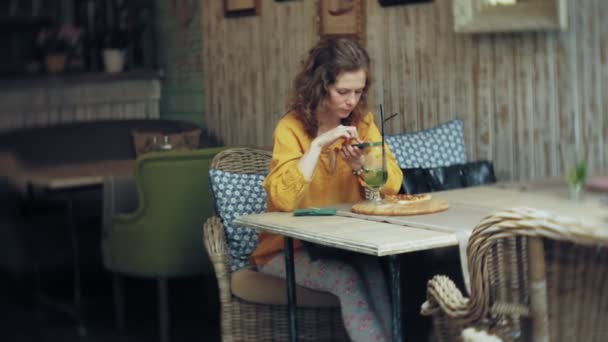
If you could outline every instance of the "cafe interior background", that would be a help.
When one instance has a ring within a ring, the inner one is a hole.
[[[285,111],[285,103],[292,80],[305,53],[318,40],[322,24],[317,0],[251,0],[254,9],[231,15],[224,6],[231,1],[209,0],[126,0],[131,43],[124,68],[116,73],[107,73],[99,56],[104,44],[101,34],[91,42],[84,38],[79,62],[70,61],[63,71],[49,74],[35,42],[36,30],[47,21],[72,24],[86,30],[113,30],[96,13],[87,20],[86,8],[102,8],[106,0],[1,0],[0,5],[0,41],[4,46],[0,53],[0,132],[60,123],[104,119],[153,117],[191,121],[216,137],[225,146],[252,146],[270,148],[273,128]],[[562,28],[517,30],[516,16],[512,27],[501,32],[455,32],[455,0],[411,1],[359,0],[355,34],[363,41],[371,56],[373,84],[369,101],[374,113],[381,103],[388,113],[399,113],[386,124],[387,134],[419,131],[457,118],[464,120],[467,160],[492,160],[498,180],[523,180],[564,175],[561,146],[576,145],[585,154],[589,173],[608,169],[608,61],[608,2],[601,0],[546,1],[563,5],[567,26]],[[84,112],[65,109],[94,103],[89,99],[70,97],[70,91],[81,86],[95,89],[95,109]],[[121,88],[120,94],[110,89]]]

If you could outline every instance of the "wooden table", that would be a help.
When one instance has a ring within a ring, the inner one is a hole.
[[[373,216],[357,214],[350,212],[350,204],[336,205],[339,215],[391,223],[404,226],[454,233],[463,232],[470,232],[483,217],[500,210],[517,207],[527,207],[542,210],[556,215],[574,218],[590,226],[601,228],[606,228],[608,221],[608,193],[590,192],[584,192],[579,200],[571,199],[566,182],[560,179],[550,179],[517,183],[501,183],[493,185],[466,188],[432,193],[433,197],[447,200],[450,206],[447,211],[426,215],[400,216]]]
[[[87,330],[83,323],[81,312],[80,254],[73,208],[73,193],[87,189],[101,187],[106,176],[127,175],[134,175],[136,160],[109,160],[88,163],[68,164],[50,167],[29,168],[25,169],[21,167],[15,169],[9,176],[10,182],[30,201],[35,197],[35,193],[40,191],[47,195],[60,196],[66,203],[66,214],[69,227],[73,258],[73,302],[72,307],[55,303],[49,299],[43,298],[48,304],[53,305],[72,316],[76,322],[78,334],[82,336],[87,335]]]
[[[10,177],[15,184],[18,184],[26,188],[29,186],[51,190],[66,190],[74,188],[81,188],[91,186],[97,186],[102,184],[104,177],[108,176],[127,175],[133,175],[135,171],[136,160],[107,160],[87,163],[67,164],[48,167],[39,167],[20,169],[19,172]]]
[[[356,218],[340,216],[295,216],[291,213],[272,212],[243,216],[236,218],[235,223],[262,231],[323,245],[376,256],[385,256],[456,245],[457,241],[453,235],[426,229],[405,229],[401,226],[388,223],[364,220]]]
[[[434,197],[445,199],[451,204],[455,204],[480,208],[486,208],[494,211],[504,209],[516,207],[527,207],[542,210],[560,216],[565,216],[576,219],[585,224],[600,229],[608,229],[608,204],[603,200],[608,194],[604,193],[584,192],[579,200],[571,199],[566,182],[562,180],[552,179],[548,180],[532,181],[520,184],[509,183],[490,186],[474,187],[433,193]]]
[[[295,304],[295,276],[294,272],[292,242],[293,238],[332,247],[388,258],[391,283],[391,290],[393,321],[393,336],[395,341],[401,341],[400,292],[400,279],[398,254],[456,245],[457,241],[456,237],[452,234],[425,229],[405,229],[401,226],[393,224],[341,216],[306,216],[296,217],[291,213],[279,213],[275,212],[241,216],[234,221],[238,224],[275,234],[285,235],[285,251],[287,274],[288,299],[290,316],[290,336],[292,341],[296,341]]]
[[[608,206],[600,199],[605,195],[596,193],[585,193],[580,201],[570,199],[565,181],[553,180],[522,183],[514,183],[475,187],[432,193],[434,197],[446,199],[451,207],[446,211],[428,215],[402,216],[369,216],[350,213],[350,204],[337,205],[338,216],[312,216],[295,217],[290,213],[264,213],[239,217],[234,221],[238,224],[271,233],[285,236],[285,251],[287,274],[288,298],[290,317],[290,338],[295,341],[295,280],[293,264],[292,238],[371,255],[388,257],[391,276],[391,286],[393,321],[393,336],[395,341],[401,341],[399,266],[396,255],[416,251],[459,245],[462,252],[466,246],[466,238],[481,219],[494,212],[514,207],[529,207],[543,210],[560,215],[570,216],[597,228],[600,232],[608,233]],[[461,262],[466,266],[466,258]]]

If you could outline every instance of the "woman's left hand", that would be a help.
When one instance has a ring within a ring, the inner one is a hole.
[[[344,144],[340,151],[340,155],[345,162],[350,166],[352,170],[359,170],[363,167],[364,157],[362,152],[359,148],[347,143],[348,144]]]

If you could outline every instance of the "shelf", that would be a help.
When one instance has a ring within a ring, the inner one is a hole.
[[[18,76],[7,78],[0,78],[0,88],[7,89],[13,89],[19,87],[44,87],[51,86],[53,87],[65,85],[72,85],[82,83],[100,83],[121,81],[128,80],[138,80],[161,79],[163,75],[162,70],[135,70],[112,74],[101,72],[69,73],[64,74],[54,75],[44,74],[46,75]]]

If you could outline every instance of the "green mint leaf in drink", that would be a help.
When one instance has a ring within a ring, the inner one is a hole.
[[[577,184],[584,184],[586,177],[586,162],[582,161],[578,163],[574,169],[572,169],[568,175],[568,181],[572,184],[576,185]]]
[[[366,184],[371,188],[381,188],[385,183],[387,179],[387,171],[382,169],[364,169],[363,178]]]

